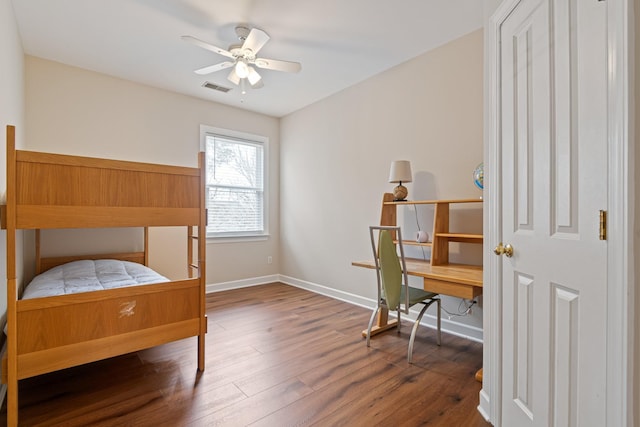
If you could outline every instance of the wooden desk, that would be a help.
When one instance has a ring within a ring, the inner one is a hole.
[[[406,258],[407,275],[422,277],[424,290],[430,291],[435,293],[467,299],[472,299],[482,294],[483,284],[483,271],[481,266],[455,264],[432,266],[429,261],[418,259]],[[397,326],[397,319],[388,319],[388,309],[382,307],[378,315],[377,323],[372,328],[371,332],[372,336]],[[375,269],[374,260],[368,261],[353,261],[352,266]],[[477,381],[482,382],[483,368],[474,374]],[[366,329],[361,332],[365,338],[367,333]]]
[[[434,212],[433,226],[430,233],[432,240],[428,242],[419,242],[403,239],[402,245],[414,245],[430,248],[431,256],[431,261],[419,259],[406,259],[407,271],[408,275],[422,277],[424,289],[438,294],[457,297],[465,299],[472,299],[482,294],[482,266],[455,264],[449,264],[449,244],[453,242],[464,244],[483,244],[483,235],[453,230],[450,226],[450,217],[463,207],[476,204],[482,204],[483,199],[455,199],[394,201],[394,195],[390,193],[385,193],[382,198],[380,226],[397,226],[398,206],[413,205],[432,205]],[[378,312],[377,322],[372,328],[371,335],[376,334],[397,326],[397,319],[388,319],[388,310],[383,307]],[[375,269],[375,264],[373,260],[352,262],[353,266]],[[481,370],[475,377],[481,381]],[[364,330],[362,334],[366,336],[368,331]]]
[[[433,266],[429,261],[418,259],[406,258],[407,274],[413,276],[422,277],[424,290],[430,291],[435,293],[467,299],[472,299],[482,294],[482,266],[452,264]],[[388,320],[388,312],[387,308],[381,308],[376,325],[372,329],[371,336],[396,326],[397,319]],[[375,265],[373,260],[351,262],[353,266],[375,269]],[[366,329],[361,333],[366,336]]]

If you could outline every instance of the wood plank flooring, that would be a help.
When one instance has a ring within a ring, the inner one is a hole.
[[[414,350],[414,365],[407,364],[406,355],[410,325],[405,323],[399,336],[394,329],[373,338],[369,349],[360,334],[368,322],[369,310],[283,284],[278,283],[211,294],[207,296],[208,329],[206,349],[206,372],[196,376],[196,339],[191,338],[151,349],[20,381],[20,425],[111,426],[361,426],[488,426],[476,409],[481,385],[473,379],[482,362],[482,345],[443,333],[442,347],[435,345],[435,331],[425,327],[419,329]],[[0,415],[6,424],[6,406]]]

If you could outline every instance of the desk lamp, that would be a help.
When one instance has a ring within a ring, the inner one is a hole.
[[[401,184],[404,182],[412,182],[412,175],[410,161],[405,160],[392,161],[389,177],[389,183],[398,183],[399,185],[394,188],[393,192],[395,201],[405,201],[408,194],[408,189]]]

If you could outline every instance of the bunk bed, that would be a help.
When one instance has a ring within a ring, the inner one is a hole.
[[[204,342],[207,325],[205,311],[205,259],[206,235],[204,153],[199,153],[199,168],[182,167],[15,150],[15,127],[7,126],[7,178],[6,201],[0,213],[2,228],[6,230],[7,252],[7,351],[3,360],[2,379],[7,385],[7,411],[8,425],[18,425],[18,380],[147,348],[189,337],[197,337],[197,365],[199,372],[204,370]],[[187,230],[188,273],[183,280],[172,280],[149,284],[28,299],[22,299],[16,276],[16,230],[36,230],[36,274],[68,262],[86,259],[118,259],[146,265],[148,261],[148,227],[185,226]],[[144,248],[142,252],[49,258],[40,258],[40,230],[59,228],[109,228],[114,227],[144,227]]]

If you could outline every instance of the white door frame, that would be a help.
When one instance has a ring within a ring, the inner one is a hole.
[[[633,0],[605,0],[607,4],[608,24],[608,150],[608,231],[607,278],[608,288],[606,305],[607,315],[607,365],[606,418],[608,426],[631,426],[633,421],[633,373],[639,366],[633,366],[634,270],[633,234],[634,230],[634,173],[633,96],[630,92],[633,87],[633,39]],[[483,366],[484,376],[478,410],[496,427],[501,426],[502,307],[501,258],[492,254],[493,247],[501,240],[501,189],[500,113],[501,109],[499,92],[500,70],[500,27],[521,0],[504,0],[485,26],[486,48],[486,76],[484,161],[485,165],[484,242],[484,342]]]

